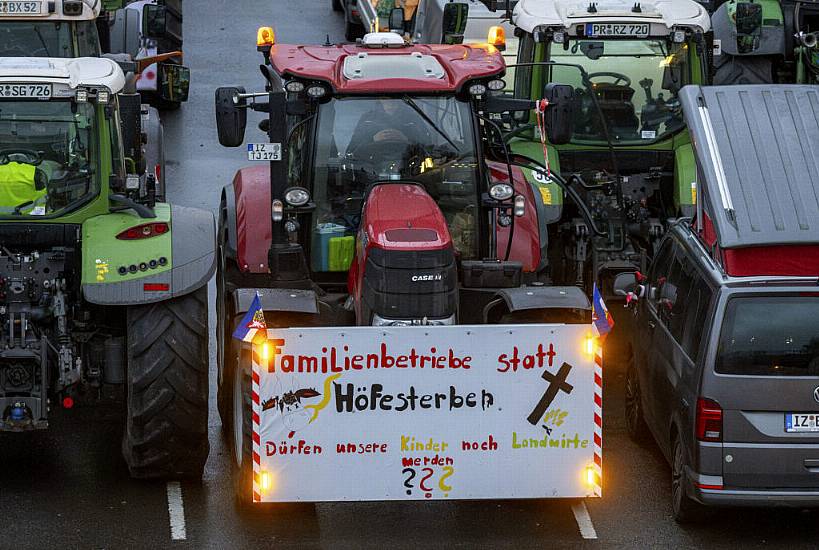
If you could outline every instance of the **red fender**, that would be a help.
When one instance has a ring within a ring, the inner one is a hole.
[[[535,202],[535,197],[531,186],[526,180],[522,170],[518,167],[512,166],[513,185],[516,195],[523,195],[526,201],[524,216],[515,218],[515,228],[509,260],[522,262],[524,272],[535,272],[541,264],[541,249],[539,224]],[[507,166],[501,162],[488,161],[487,165],[490,170],[491,182],[509,182]],[[510,228],[498,227],[497,236],[497,256],[502,259],[505,257],[509,236]]]
[[[271,245],[272,235],[270,185],[270,168],[266,165],[240,169],[236,174],[233,181],[233,187],[235,194],[237,242],[237,263],[241,271],[252,273],[268,273],[268,253]]]

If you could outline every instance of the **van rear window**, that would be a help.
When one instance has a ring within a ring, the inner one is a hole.
[[[766,376],[819,376],[819,297],[813,296],[786,297],[758,296],[731,299],[728,303],[722,329],[715,367],[716,372],[724,374]]]

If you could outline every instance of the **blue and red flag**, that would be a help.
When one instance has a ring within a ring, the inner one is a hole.
[[[593,303],[592,318],[594,327],[598,337],[604,339],[609,332],[614,328],[614,321],[605,304],[596,283],[593,288]]]
[[[258,332],[262,331],[266,331],[266,324],[259,294],[257,292],[247,312],[240,322],[233,334],[233,338],[248,342],[252,341]]]

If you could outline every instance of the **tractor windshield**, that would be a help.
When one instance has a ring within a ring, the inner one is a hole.
[[[101,51],[97,29],[94,22],[86,21],[71,22],[49,21],[14,21],[2,20],[0,24],[0,57],[50,57],[61,58],[84,57],[96,57],[101,55]]]
[[[98,178],[95,173],[96,143],[94,130],[96,117],[94,106],[88,103],[73,104],[69,101],[1,101],[0,106],[0,216],[49,216],[78,206],[99,192]]]
[[[406,97],[341,98],[321,105],[319,109],[313,171],[313,196],[318,207],[314,219],[314,239],[322,239],[324,234],[353,235],[358,227],[365,194],[369,186],[382,181],[410,181],[420,183],[440,207],[449,225],[455,247],[463,259],[476,257],[477,252],[476,223],[478,194],[477,189],[477,157],[472,114],[469,104],[450,97]],[[292,185],[300,184],[299,171],[291,169]]]
[[[577,67],[557,66],[552,68],[550,81],[572,85],[575,89],[575,124],[573,141],[581,143],[605,142],[605,134],[600,119],[600,110],[605,118],[611,139],[616,144],[633,144],[657,141],[679,131],[684,125],[678,94],[680,89],[690,82],[688,44],[673,44],[664,39],[612,40],[573,39],[565,51],[561,45],[553,45],[551,60],[557,63],[580,65],[587,71],[599,108],[599,112]]]

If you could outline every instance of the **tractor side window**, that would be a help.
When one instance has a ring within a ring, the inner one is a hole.
[[[126,172],[124,154],[124,146],[122,136],[122,132],[119,114],[119,108],[113,110],[114,113],[108,122],[110,138],[111,158],[112,162],[111,171],[111,175],[119,177],[124,177]]]
[[[288,143],[288,180],[289,186],[307,187],[306,178],[307,155],[306,146],[307,131],[310,124],[309,120],[305,119],[300,123],[296,123],[290,133]]]
[[[514,70],[514,96],[518,98],[529,98],[531,93],[533,67],[519,67]],[[517,63],[521,64],[534,62],[534,57],[535,43],[532,33],[525,33],[519,42],[517,56]],[[507,81],[511,79],[510,71],[507,71]]]
[[[97,57],[101,55],[101,50],[100,41],[97,28],[95,22],[90,21],[75,22],[76,27],[77,45],[78,56],[83,57]]]

